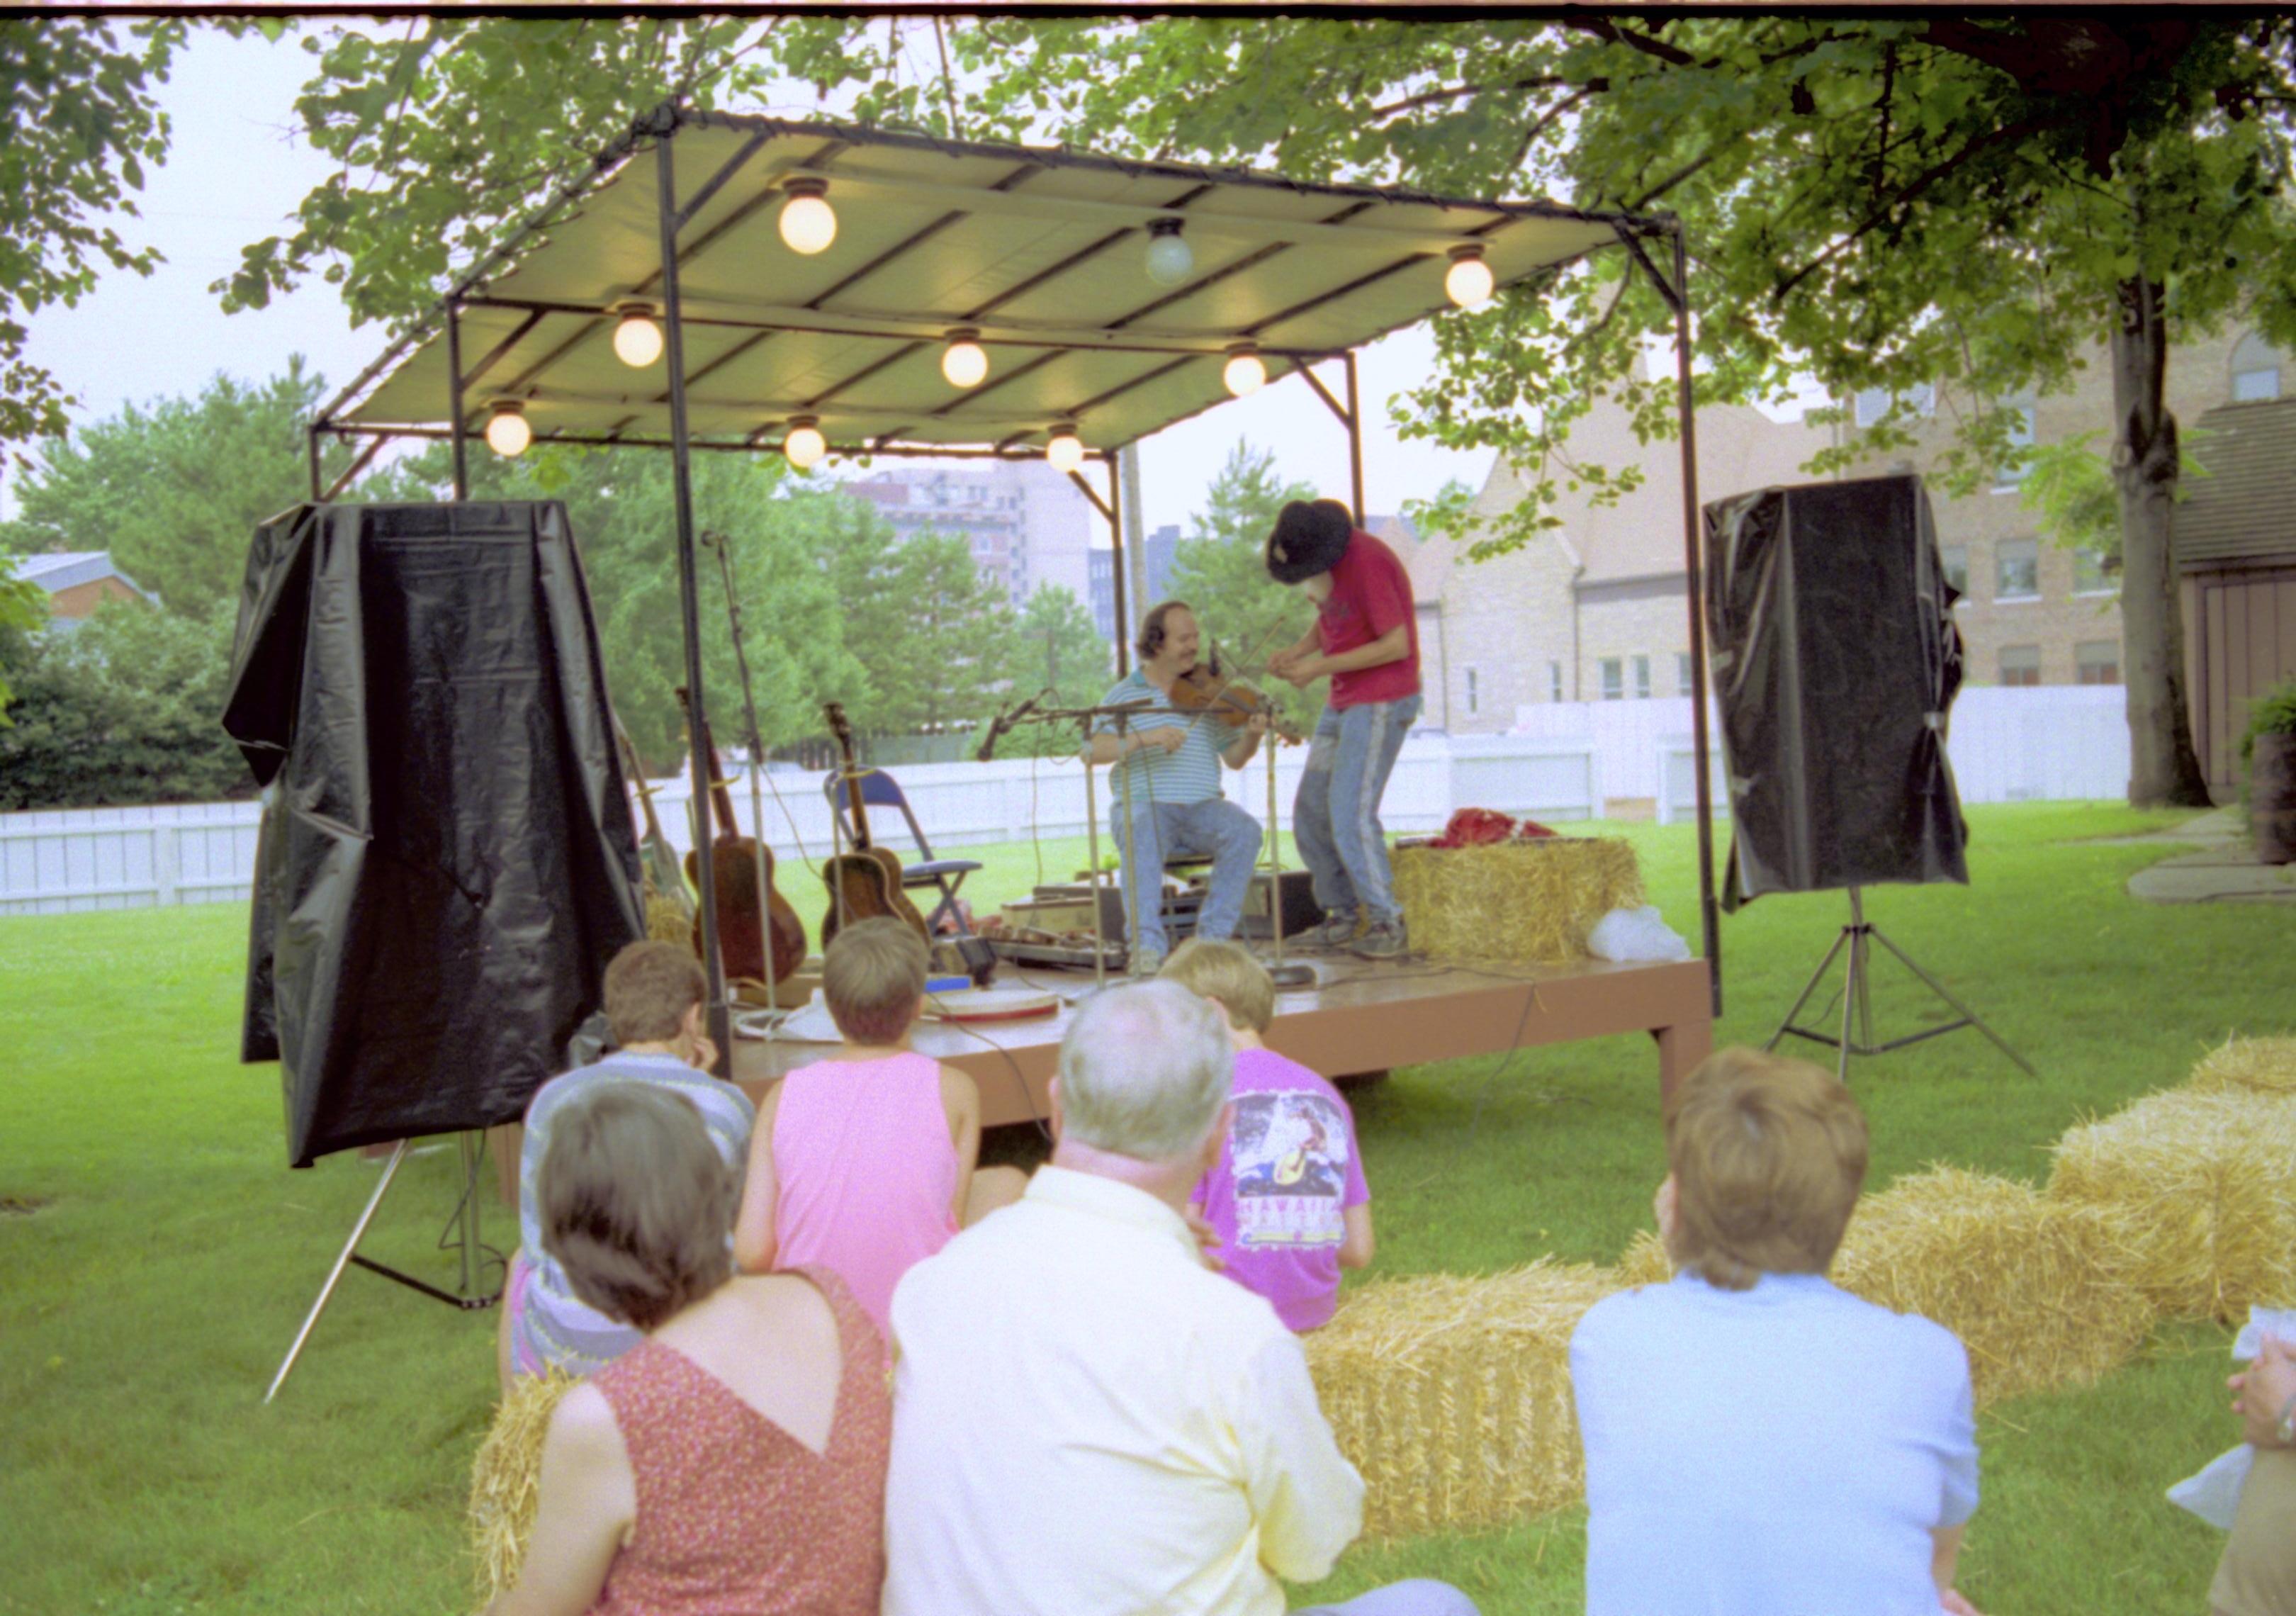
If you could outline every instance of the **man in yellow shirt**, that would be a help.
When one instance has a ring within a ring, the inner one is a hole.
[[[906,1274],[894,1295],[895,1424],[888,1492],[884,1616],[1283,1616],[1285,1582],[1320,1580],[1360,1529],[1363,1485],[1323,1419],[1300,1343],[1266,1300],[1207,1267],[1182,1210],[1226,1138],[1234,1055],[1216,1010],[1173,982],[1107,990],[1086,1002],[1063,1043],[1051,1098],[1057,1149],[1019,1203],[988,1217]],[[1332,1610],[1351,1616],[1475,1616],[1472,1602],[1446,1584],[1419,1580],[1382,1587]]]

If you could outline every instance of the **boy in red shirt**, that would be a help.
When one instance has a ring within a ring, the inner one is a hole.
[[[1328,701],[1314,735],[1294,806],[1293,835],[1325,917],[1318,935],[1326,947],[1347,947],[1366,959],[1395,959],[1408,951],[1403,920],[1394,898],[1388,851],[1378,810],[1389,776],[1422,704],[1414,603],[1402,562],[1383,542],[1356,527],[1347,506],[1327,499],[1285,504],[1267,542],[1266,564],[1275,582],[1300,587],[1319,609],[1315,631],[1271,658],[1270,671],[1299,686],[1329,675]]]

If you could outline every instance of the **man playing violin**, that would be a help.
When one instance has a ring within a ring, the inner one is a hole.
[[[1390,859],[1378,808],[1398,754],[1422,707],[1415,609],[1409,578],[1398,557],[1377,537],[1357,528],[1346,505],[1325,499],[1289,502],[1280,512],[1267,545],[1266,564],[1275,582],[1300,587],[1318,606],[1317,624],[1301,641],[1270,658],[1270,671],[1299,686],[1329,675],[1327,704],[1314,733],[1293,808],[1294,839],[1325,917],[1317,940],[1374,959],[1395,959],[1407,951],[1403,917],[1393,896]]]
[[[1168,859],[1182,856],[1210,856],[1213,861],[1207,896],[1198,916],[1196,935],[1211,939],[1234,936],[1263,838],[1259,824],[1223,795],[1220,764],[1241,770],[1254,757],[1270,721],[1256,712],[1234,725],[1193,691],[1176,700],[1173,688],[1197,665],[1201,636],[1193,612],[1185,603],[1172,600],[1155,606],[1144,616],[1136,644],[1140,661],[1103,699],[1103,707],[1136,707],[1136,711],[1096,719],[1088,758],[1095,765],[1118,765],[1110,816],[1122,868],[1125,903],[1134,928],[1129,960],[1136,975],[1152,976],[1160,968],[1168,946],[1161,915],[1162,871]]]

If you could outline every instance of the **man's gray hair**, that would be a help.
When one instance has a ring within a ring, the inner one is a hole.
[[[1064,1132],[1082,1144],[1144,1161],[1179,1160],[1204,1142],[1232,1094],[1234,1050],[1218,1009],[1174,981],[1152,981],[1104,991],[1085,1001],[1064,1038],[1059,1058]]]

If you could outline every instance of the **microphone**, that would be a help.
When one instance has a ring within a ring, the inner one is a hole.
[[[976,761],[985,763],[990,760],[997,740],[1017,725],[1020,719],[1036,709],[1037,698],[1030,698],[1016,707],[999,714],[991,723],[988,732],[976,753]]]

